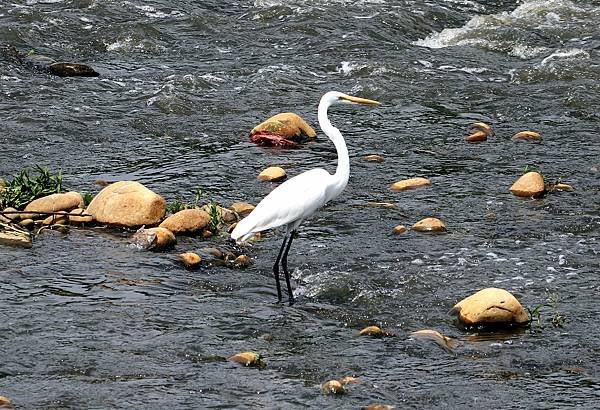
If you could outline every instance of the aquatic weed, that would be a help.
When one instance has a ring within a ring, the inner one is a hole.
[[[60,170],[57,175],[52,175],[48,168],[39,165],[35,165],[35,170],[39,175],[31,177],[29,168],[24,169],[14,176],[12,180],[6,183],[5,187],[0,192],[0,209],[4,209],[8,207],[12,207],[19,209],[35,199],[48,195],[61,192],[62,186],[62,176]]]

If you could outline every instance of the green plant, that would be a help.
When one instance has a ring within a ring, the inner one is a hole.
[[[542,308],[549,308],[553,310],[551,318],[548,321],[555,327],[562,327],[567,320],[565,316],[558,311],[559,298],[557,294],[553,293],[548,296],[546,302],[536,306],[533,310],[530,310],[531,320],[536,323],[539,328],[543,328],[544,326],[542,322]]]
[[[16,174],[12,180],[6,183],[4,189],[0,191],[0,209],[11,207],[19,209],[35,199],[55,193],[60,193],[62,186],[62,176],[60,172],[56,175],[52,175],[48,169],[36,164],[35,169],[39,175],[31,177],[29,169],[25,169]]]
[[[191,191],[194,196],[194,202],[190,203],[185,202],[182,198],[178,196],[171,202],[167,204],[166,208],[167,212],[173,214],[178,212],[182,210],[193,208],[199,208],[199,203],[203,195],[203,191],[201,188],[197,188],[196,191]]]
[[[221,211],[219,206],[215,201],[211,201],[209,205],[209,222],[208,226],[210,231],[214,232],[218,231],[218,229],[222,222],[222,216]]]
[[[86,192],[82,194],[82,195],[85,207],[86,206],[88,206],[93,199],[94,198],[94,194],[87,192]]]

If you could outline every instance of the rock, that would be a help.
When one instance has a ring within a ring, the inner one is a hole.
[[[11,401],[8,397],[4,396],[0,396],[0,409],[14,409],[14,408]]]
[[[24,219],[19,222],[19,225],[22,227],[30,230],[34,228],[35,222],[33,219]]]
[[[569,192],[574,191],[574,188],[570,185],[563,183],[559,183],[555,184],[550,186],[550,187],[552,191],[564,191]]]
[[[453,307],[453,311],[458,315],[458,319],[464,324],[468,326],[479,325],[508,325],[512,324],[523,325],[529,323],[529,316],[517,299],[509,292],[503,289],[495,288],[486,288],[462,300]]]
[[[396,234],[402,234],[406,232],[407,230],[407,228],[403,225],[398,225],[393,228],[393,232]]]
[[[360,381],[358,378],[350,376],[346,376],[339,380],[340,383],[344,386],[349,384],[353,384],[360,383]]]
[[[228,360],[241,364],[247,367],[262,367],[266,366],[260,355],[256,353],[247,351],[248,352],[242,352],[228,358]]]
[[[472,133],[478,132],[478,131],[482,132],[486,134],[486,136],[490,136],[494,135],[494,132],[492,128],[489,124],[482,122],[474,122],[468,127],[468,131]]]
[[[358,336],[366,336],[379,337],[383,337],[396,336],[392,333],[387,331],[383,331],[380,327],[373,325],[365,328],[360,331],[359,330]]]
[[[100,74],[91,67],[85,64],[68,62],[55,62],[57,63],[50,64],[48,68],[50,73],[62,77],[71,77],[75,76],[88,77],[98,77]]]
[[[94,220],[93,216],[86,214],[86,210],[81,208],[79,208],[72,210],[69,214],[68,219],[69,217],[69,222],[75,224],[79,224],[90,223],[94,221]]]
[[[387,405],[379,403],[374,403],[367,406],[363,407],[363,410],[391,410],[395,409],[395,407],[390,405]]]
[[[49,212],[70,211],[76,208],[82,208],[84,205],[83,197],[77,192],[69,192],[63,193],[53,194],[43,197],[34,200],[27,205],[24,210],[26,212]],[[46,218],[46,215],[33,213],[24,213],[20,215],[21,219],[37,219]]]
[[[372,154],[371,155],[367,155],[363,157],[363,160],[368,162],[372,162],[381,163],[385,161],[384,157],[380,155]]]
[[[280,136],[286,139],[293,140],[301,136],[306,136],[310,138],[316,138],[316,133],[313,128],[304,121],[299,115],[289,112],[276,114],[255,127],[251,130],[250,135],[252,136],[256,134],[265,133]]]
[[[410,334],[410,337],[414,339],[424,339],[433,341],[445,350],[450,352],[459,345],[458,341],[449,337],[445,336],[438,332],[434,330],[428,329],[421,330],[415,331]]]
[[[538,197],[542,195],[545,191],[545,187],[544,180],[541,174],[535,171],[531,171],[523,175],[510,187],[510,191],[515,195],[521,197]]]
[[[200,265],[202,260],[200,256],[195,253],[191,252],[180,253],[179,257],[182,261],[186,268],[190,269],[194,269]]]
[[[230,209],[238,214],[242,216],[244,216],[250,213],[255,207],[254,205],[248,203],[242,202],[236,202],[232,204],[231,203]]]
[[[346,392],[344,387],[340,381],[336,380],[331,380],[322,384],[321,389],[324,394],[343,394]]]
[[[436,218],[430,217],[429,218],[425,218],[417,222],[412,226],[412,230],[420,232],[442,232],[446,231],[445,224],[440,220]]]
[[[172,215],[163,221],[159,226],[168,229],[175,234],[191,234],[196,233],[204,229],[209,224],[210,218],[209,214],[204,210],[196,208],[191,208],[189,209],[185,209]]]
[[[177,242],[174,234],[168,229],[161,227],[155,227],[153,228],[141,228],[133,236],[132,240],[135,245],[143,249],[152,250],[163,250],[174,246]]]
[[[135,227],[145,225],[155,225],[159,223],[165,215],[166,209],[166,201],[160,196],[136,181],[119,181],[108,186],[103,189],[96,195],[87,208],[86,213],[92,215],[97,222],[128,227]]]
[[[541,135],[537,132],[533,131],[522,131],[517,133],[512,136],[512,140],[517,141],[541,141],[542,139]]]
[[[468,142],[479,142],[486,141],[488,136],[485,132],[481,131],[477,131],[473,133],[464,138]]]
[[[427,178],[419,177],[415,177],[417,178],[412,178],[399,181],[391,185],[391,189],[395,191],[402,191],[416,188],[424,186],[431,185],[431,181]]]
[[[234,266],[239,267],[246,267],[250,265],[251,261],[250,257],[246,255],[238,255],[233,262]]]
[[[268,181],[275,182],[280,181],[286,178],[286,173],[284,169],[280,167],[269,167],[264,170],[258,175],[258,179],[262,181]]]
[[[32,247],[32,238],[30,233],[28,232],[13,230],[0,230],[0,244],[3,245],[14,246],[18,246],[28,248]]]
[[[12,207],[7,207],[7,208],[3,210],[3,212],[2,216],[8,220],[11,221],[19,221],[17,220],[21,219],[21,215],[18,212],[18,210]],[[15,213],[10,213],[12,212],[17,212]]]
[[[61,211],[55,215],[51,215],[47,217],[42,221],[42,225],[48,226],[51,225],[65,225],[69,223],[69,217],[66,211]]]
[[[371,201],[373,202],[367,202],[366,205],[368,207],[378,208],[387,209],[393,209],[397,208],[396,204],[385,202]]]

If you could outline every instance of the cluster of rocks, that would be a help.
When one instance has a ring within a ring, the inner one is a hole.
[[[250,212],[254,207],[250,204],[241,202],[232,204],[231,209],[225,208],[215,204],[181,210],[168,216],[166,202],[163,197],[136,181],[119,181],[104,187],[91,201],[86,208],[81,194],[77,192],[58,193],[39,198],[26,205],[22,212],[9,207],[0,214],[0,222],[16,227],[10,230],[0,229],[0,243],[30,247],[32,240],[31,231],[47,228],[66,231],[68,225],[97,225],[130,228],[140,228],[132,235],[132,243],[143,249],[154,250],[165,250],[175,246],[179,235],[198,235],[204,237],[212,236],[222,223],[230,226],[236,223],[240,217]],[[211,250],[206,253],[235,267],[249,266],[250,258],[245,255],[235,255],[229,251]],[[198,267],[203,259],[193,252],[184,252],[180,257],[185,266],[191,269]]]

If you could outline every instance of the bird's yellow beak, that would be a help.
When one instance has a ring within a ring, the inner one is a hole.
[[[349,101],[354,103],[365,104],[373,104],[378,105],[381,103],[380,102],[373,100],[356,97],[347,95],[343,95],[338,98]]]

